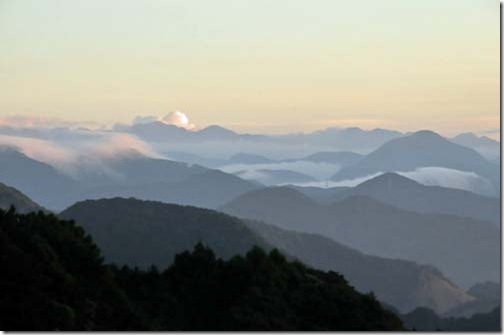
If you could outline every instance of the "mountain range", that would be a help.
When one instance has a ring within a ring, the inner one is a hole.
[[[367,155],[354,164],[343,168],[334,175],[332,179],[336,181],[363,177],[385,172],[410,171],[423,167],[439,167],[474,173],[489,180],[494,187],[493,194],[498,195],[500,175],[499,167],[490,162],[474,150],[452,142],[431,131],[420,131],[410,135],[391,140]]]
[[[242,218],[259,220],[285,229],[320,234],[372,255],[390,258],[399,258],[416,261],[421,264],[431,264],[439,268],[448,278],[465,287],[487,280],[498,281],[500,277],[499,231],[493,223],[458,216],[442,214],[423,214],[397,208],[366,196],[352,196],[331,204],[319,204],[298,191],[285,187],[275,187],[252,191],[240,196],[219,209],[225,212]]]
[[[268,250],[275,247],[291,257],[297,258],[306,264],[322,270],[332,270],[342,273],[361,292],[373,291],[378,298],[404,311],[409,311],[419,306],[426,306],[440,312],[444,312],[475,299],[442,275],[440,271],[430,266],[419,266],[413,262],[381,258],[366,255],[322,236],[288,231],[258,222],[244,221],[218,212],[196,208],[130,199],[116,198],[81,202],[72,206],[59,215],[63,218],[76,220],[93,238],[101,249],[107,261],[120,265],[139,266],[146,269],[153,264],[165,269],[176,254],[191,248],[194,244],[201,242],[215,250],[217,256],[226,259],[236,254],[243,254],[255,244]],[[433,292],[444,292],[435,296]]]
[[[435,186],[427,186],[395,173],[385,173],[362,183],[352,188],[343,189],[336,193],[331,197],[332,203],[353,196],[367,196],[396,207],[407,210],[423,213],[434,213],[455,215],[465,217],[486,221],[490,221],[499,227],[500,223],[500,202],[498,198],[479,195],[468,191]]]
[[[106,168],[97,168],[75,177],[69,176],[61,172],[52,166],[33,159],[13,148],[1,148],[0,153],[0,181],[19,190],[44,207],[53,210],[60,210],[80,200],[116,196],[135,197],[148,200],[158,200],[213,208],[221,205],[239,195],[259,187],[256,183],[243,180],[233,175],[199,166],[162,159],[150,158],[136,153],[106,160]]]

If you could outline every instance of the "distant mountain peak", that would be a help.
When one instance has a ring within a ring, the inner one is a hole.
[[[408,136],[416,138],[435,139],[439,139],[444,140],[446,139],[434,131],[428,130],[422,130],[415,132]]]
[[[387,172],[371,179],[367,180],[360,184],[356,186],[357,189],[361,188],[374,187],[379,187],[384,190],[394,188],[407,186],[414,185],[422,185],[417,182],[394,172]]]
[[[280,187],[269,187],[251,191],[244,194],[240,196],[231,202],[236,202],[240,203],[243,201],[254,201],[258,200],[262,202],[271,202],[269,201],[276,202],[280,201],[283,203],[288,203],[293,206],[297,204],[315,204],[315,202],[311,199],[299,191],[289,187],[282,186]]]
[[[223,134],[231,134],[236,135],[237,133],[233,131],[218,125],[211,125],[209,126],[208,126],[199,131],[200,133],[204,133]]]

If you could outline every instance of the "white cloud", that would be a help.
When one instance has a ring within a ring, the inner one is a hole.
[[[473,172],[462,171],[440,167],[423,167],[407,172],[397,172],[405,177],[407,177],[425,185],[440,186],[471,191],[482,194],[493,194],[493,187],[491,182],[484,178]]]
[[[425,185],[436,186],[465,190],[484,195],[491,195],[495,194],[494,188],[491,182],[473,172],[462,171],[440,167],[423,167],[410,171],[396,171],[396,173]],[[383,173],[379,172],[373,174],[353,179],[344,180],[335,182],[334,181],[324,182],[297,183],[298,186],[327,188],[334,187],[353,187],[358,185]]]
[[[185,113],[178,111],[174,111],[176,112],[171,112],[162,117],[152,116],[138,116],[134,119],[133,124],[139,124],[148,123],[158,121],[170,125],[175,125],[175,126],[189,130],[196,130],[196,125],[190,122],[188,117]]]
[[[252,175],[253,171],[257,173],[258,170],[288,170],[304,174],[320,180],[324,180],[328,179],[342,168],[337,164],[311,162],[307,161],[293,161],[291,162],[282,162],[258,164],[236,164],[226,165],[219,168],[221,171],[229,173],[234,173],[242,171],[244,172],[248,172],[248,176]]]
[[[57,141],[46,139],[5,135],[0,135],[0,147],[13,147],[32,159],[49,164],[63,173],[75,178],[78,178],[81,173],[90,172],[98,172],[112,175],[116,173],[110,169],[107,162],[113,159],[133,155],[143,155],[149,157],[159,158],[163,157],[153,150],[144,142],[129,134],[102,132],[91,132],[92,136],[82,137],[68,137]]]

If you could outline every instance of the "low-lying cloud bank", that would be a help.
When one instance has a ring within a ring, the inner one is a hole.
[[[299,161],[256,164],[238,164],[226,165],[218,168],[224,172],[231,173],[241,172],[245,179],[259,179],[264,175],[259,172],[259,170],[287,170],[310,176],[318,180],[325,180],[330,178],[335,173],[341,169],[340,164],[321,163],[305,161]]]
[[[495,195],[494,187],[491,182],[475,173],[440,167],[423,167],[410,171],[394,171],[405,177],[416,181],[422,184],[430,186],[437,186],[465,190],[484,195]],[[296,186],[308,186],[324,188],[331,187],[354,187],[385,172],[378,172],[373,174],[358,178],[334,182],[334,181],[324,182],[326,181],[305,183],[297,183]]]
[[[162,158],[162,156],[152,149],[148,144],[129,134],[98,132],[93,132],[93,136],[78,136],[61,141],[29,137],[5,135],[0,135],[0,147],[16,149],[32,159],[45,163],[52,166],[70,177],[77,178],[83,173],[94,172],[106,174],[113,174],[106,162],[114,159],[134,155],[142,155],[155,158]]]

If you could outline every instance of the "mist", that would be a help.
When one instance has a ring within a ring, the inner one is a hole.
[[[491,196],[495,194],[494,187],[491,182],[475,173],[440,167],[423,167],[410,171],[392,171],[405,177],[416,181],[424,185],[445,187],[470,191],[478,194]],[[331,188],[332,187],[354,187],[364,182],[380,175],[388,171],[381,171],[360,178],[350,179],[335,182],[333,181],[326,181],[303,183],[293,183],[293,185],[307,187]]]

